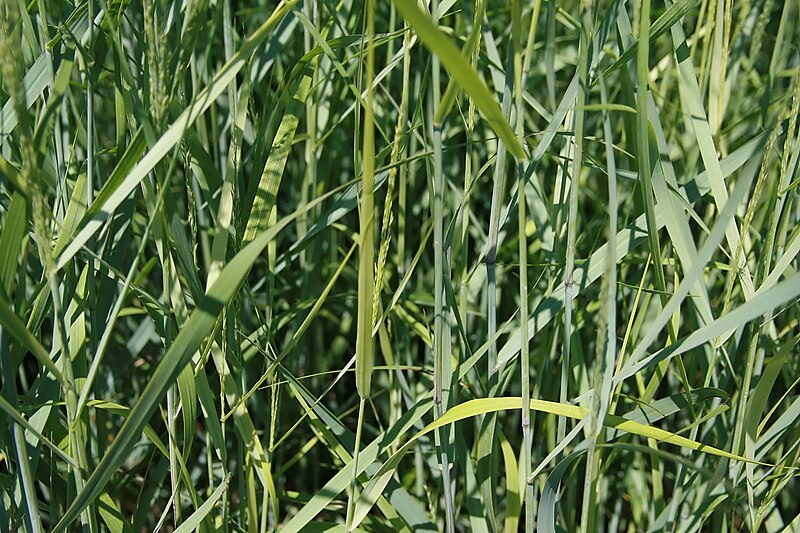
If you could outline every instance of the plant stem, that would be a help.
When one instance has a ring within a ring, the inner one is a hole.
[[[356,348],[356,388],[360,399],[358,422],[353,460],[354,468],[352,474],[348,499],[346,530],[351,531],[356,494],[357,463],[363,422],[364,404],[370,394],[373,359],[373,320],[374,264],[374,237],[373,233],[374,207],[374,166],[375,162],[374,143],[374,93],[373,89],[374,73],[374,9],[373,0],[367,0],[365,5],[366,13],[366,22],[364,46],[366,53],[366,84],[367,88],[366,103],[363,132],[362,167],[362,197],[360,215],[360,243],[358,281],[358,316]]]
[[[579,76],[579,87],[574,111],[574,128],[575,132],[571,179],[569,181],[569,207],[567,225],[567,238],[566,261],[563,284],[565,289],[564,334],[559,401],[564,404],[569,400],[569,378],[571,370],[573,297],[573,280],[575,264],[576,246],[578,223],[578,202],[581,172],[583,168],[584,106],[587,97],[588,79],[588,53],[589,41],[588,28],[584,28],[581,37],[581,43],[578,62]],[[556,438],[559,443],[565,439],[567,423],[565,417],[559,418]],[[585,14],[587,10],[586,3],[582,1],[582,9]]]
[[[442,124],[432,120],[433,148],[433,188],[431,201],[434,230],[433,235],[434,257],[434,345],[433,349],[434,367],[434,418],[440,418],[446,408],[446,398],[443,390],[444,344],[444,249],[443,236],[444,216],[443,211],[445,179],[442,170]],[[449,431],[446,426],[437,431],[445,506],[445,518],[446,528],[449,533],[454,532],[454,511],[451,492],[450,473],[450,461],[448,456],[449,440]],[[441,69],[438,54],[433,54],[431,59],[432,65],[432,109],[435,114],[440,107],[440,81]],[[431,8],[434,24],[438,24],[438,0],[432,0]]]
[[[353,464],[353,469],[350,482],[348,494],[348,500],[345,531],[349,533],[352,529],[353,516],[357,499],[356,487],[356,483],[358,475],[358,464],[365,406],[365,398],[360,398],[359,402],[358,417],[353,456],[352,462]]]
[[[519,320],[521,336],[520,363],[521,396],[522,400],[521,413],[521,424],[523,436],[522,450],[520,454],[522,465],[522,474],[524,481],[525,531],[531,533],[534,525],[533,502],[533,487],[527,483],[531,470],[532,438],[530,408],[530,358],[529,341],[527,336],[528,326],[528,266],[527,257],[528,253],[526,203],[525,191],[526,179],[522,161],[517,161],[516,169],[518,180],[518,242],[519,264]],[[523,62],[521,43],[521,21],[522,17],[520,0],[512,0],[512,33],[514,57],[514,89],[516,116],[516,134],[524,147]]]

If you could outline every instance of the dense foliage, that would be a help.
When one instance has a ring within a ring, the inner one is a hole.
[[[388,531],[780,531],[800,528],[797,473],[800,455],[799,207],[800,5],[772,0],[358,1],[105,0],[2,0],[0,151],[0,531],[259,531],[341,530]]]

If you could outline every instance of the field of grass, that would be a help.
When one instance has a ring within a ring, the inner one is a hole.
[[[800,531],[800,259],[800,29],[800,4],[792,0],[471,0],[85,0],[0,0],[0,423],[0,531],[225,531],[715,532]]]

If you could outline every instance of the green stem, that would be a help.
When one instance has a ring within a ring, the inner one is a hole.
[[[443,210],[445,181],[442,170],[442,125],[432,120],[433,140],[433,194],[431,199],[434,225],[433,241],[434,251],[434,368],[434,417],[439,418],[447,407],[443,389],[444,343],[444,252],[443,234],[444,218]],[[449,463],[448,451],[449,445],[449,431],[442,427],[438,432],[440,464],[444,491],[446,530],[451,533],[454,531],[454,511],[450,486]],[[432,107],[434,114],[438,111],[440,104],[440,81],[441,69],[438,54],[432,54]],[[438,25],[438,0],[432,0],[431,7],[433,22]]]
[[[517,161],[518,193],[518,242],[519,264],[519,319],[522,340],[520,354],[522,407],[521,412],[521,423],[523,439],[521,458],[523,479],[526,480],[524,497],[525,511],[525,532],[532,532],[534,523],[533,506],[533,489],[527,483],[531,470],[532,439],[530,409],[530,360],[529,341],[527,337],[528,325],[528,265],[527,261],[528,247],[526,230],[527,226],[525,187],[526,183],[524,167],[521,161]],[[521,46],[521,9],[520,0],[512,0],[512,33],[514,53],[514,79],[516,118],[516,134],[524,147],[523,62]]]
[[[363,421],[364,404],[370,394],[374,347],[373,339],[374,245],[373,227],[374,211],[374,167],[375,163],[374,142],[374,93],[373,88],[375,55],[373,38],[375,33],[374,26],[374,0],[366,0],[366,37],[364,43],[366,54],[366,75],[365,79],[367,88],[363,133],[362,164],[362,198],[360,214],[360,244],[358,282],[358,314],[356,356],[356,386],[360,401],[354,456],[354,468],[352,474],[348,498],[347,519],[347,531],[351,530],[353,514],[356,496],[355,489],[357,474],[357,464]]]
[[[357,499],[356,488],[356,483],[358,475],[358,464],[365,406],[365,398],[360,398],[359,404],[358,417],[353,456],[353,469],[349,487],[346,521],[345,531],[349,533],[352,529],[353,516]]]
[[[487,355],[488,371],[487,395],[490,397],[496,394],[496,390],[499,380],[499,374],[497,366],[497,344],[496,340],[497,324],[497,296],[496,259],[501,210],[505,188],[507,148],[498,138],[495,162],[486,258],[487,278],[487,335],[490,344]],[[482,481],[481,490],[487,515],[491,522],[495,521],[494,489],[495,485],[495,457],[494,450],[497,439],[493,429],[496,423],[496,413],[487,414],[479,440],[478,456],[486,458],[484,467],[479,464],[479,475]],[[509,116],[512,102],[510,80],[506,78],[501,109],[505,116]]]
[[[578,217],[578,202],[580,179],[582,168],[584,128],[584,105],[586,100],[588,60],[588,35],[582,34],[581,44],[578,63],[580,82],[574,112],[574,121],[575,127],[574,146],[569,193],[569,206],[567,226],[567,238],[566,261],[563,284],[565,289],[564,335],[559,400],[565,404],[569,398],[569,376],[571,369],[571,346],[573,303],[573,279],[575,263]],[[565,418],[561,417],[558,423],[556,440],[560,442],[565,439],[567,422]]]

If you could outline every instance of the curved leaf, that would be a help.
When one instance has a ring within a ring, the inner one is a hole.
[[[452,423],[479,415],[521,408],[522,399],[518,397],[499,397],[497,398],[484,398],[471,400],[451,408],[438,419],[427,426],[413,437],[387,460],[365,488],[357,504],[353,524],[359,525],[382,493],[385,486],[392,477],[402,458],[413,446],[417,439],[434,430]],[[766,466],[772,466],[721,450],[681,436],[671,432],[613,415],[607,415],[604,422],[606,426],[644,437],[694,450],[728,459]],[[532,410],[580,420],[588,413],[588,409],[573,405],[534,399],[529,403]]]
[[[525,155],[521,143],[514,133],[507,119],[501,110],[499,105],[484,82],[471,66],[468,60],[451,40],[437,28],[429,16],[417,7],[416,0],[394,0],[395,7],[406,21],[416,32],[421,42],[437,55],[452,77],[474,101],[476,106],[511,154],[518,160],[524,159]]]

